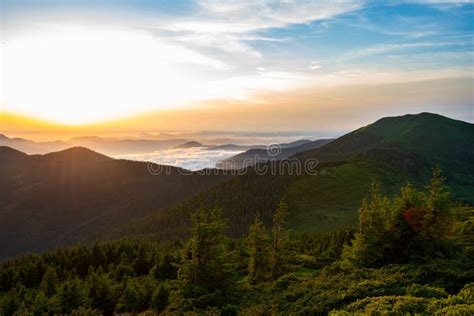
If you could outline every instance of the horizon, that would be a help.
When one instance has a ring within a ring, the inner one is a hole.
[[[239,137],[248,140],[244,141],[240,140],[235,142],[235,144],[244,145],[254,145],[260,142],[262,144],[272,144],[276,141],[281,143],[307,139],[312,140],[332,138],[335,139],[340,137],[355,130],[374,123],[381,119],[387,118],[428,114],[436,115],[451,119],[473,124],[474,121],[459,119],[432,112],[420,112],[418,113],[407,113],[399,115],[387,116],[380,117],[366,124],[358,126],[353,129],[343,130],[332,132],[317,130],[285,130],[281,131],[267,130],[184,130],[175,129],[163,130],[158,129],[142,130],[103,130],[85,129],[81,126],[73,126],[59,125],[52,129],[40,130],[10,130],[7,128],[0,129],[0,134],[11,139],[19,138],[38,142],[53,141],[71,141],[82,138],[95,138],[117,140],[142,140],[177,139],[181,138],[191,141],[205,142],[211,139],[211,145],[220,145],[227,144],[224,140],[230,140],[234,137]],[[0,113],[0,118],[4,113]]]
[[[21,0],[4,2],[2,9],[2,46],[0,132],[19,135],[27,133],[98,134],[155,131],[196,131],[311,132],[337,136],[382,117],[424,112],[431,112],[473,123],[474,46],[471,17],[474,7],[473,1],[411,1],[380,3],[373,1],[316,2],[294,1],[219,2],[207,1],[158,2],[140,1],[114,3],[109,1],[63,3],[54,0],[41,4]]]

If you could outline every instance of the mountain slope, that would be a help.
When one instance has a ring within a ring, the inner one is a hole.
[[[159,176],[148,172],[151,165],[155,171],[160,166],[139,162],[112,159],[84,148],[72,148],[61,152],[30,156],[6,147],[0,147],[0,234],[0,258],[32,251],[41,251],[54,247],[90,238],[112,228],[147,215],[151,211],[177,202],[225,180],[229,177],[221,174],[205,175],[187,172],[183,175],[179,168],[167,167]]]
[[[248,168],[246,173],[175,206],[162,210],[123,229],[118,235],[148,235],[161,239],[186,236],[190,212],[199,207],[221,207],[229,221],[231,235],[238,236],[246,233],[256,214],[261,214],[262,219],[268,224],[279,200],[284,197],[288,203],[290,212],[289,224],[293,229],[301,231],[324,231],[336,227],[355,224],[357,219],[357,209],[361,201],[366,195],[373,180],[377,180],[381,185],[383,192],[390,195],[397,192],[399,186],[409,181],[418,186],[424,185],[430,177],[431,168],[438,163],[448,176],[447,183],[455,199],[474,204],[473,162],[465,157],[445,152],[447,146],[464,153],[472,152],[474,146],[469,137],[473,133],[474,125],[431,114],[421,114],[379,120],[375,123],[345,135],[320,148],[297,154],[293,157],[303,164],[310,158],[317,158],[320,162],[317,168],[317,174],[291,174],[285,169],[279,169],[273,174],[257,174],[256,168]],[[435,134],[439,129],[448,134],[442,139],[432,138],[430,151],[422,150],[423,145],[417,146],[417,142],[426,142],[420,135]],[[443,146],[443,141],[447,138],[453,139],[453,143]],[[460,175],[463,170],[467,171],[461,179]],[[260,163],[258,169],[263,169]]]
[[[218,162],[217,167],[221,169],[239,169],[255,165],[256,163],[268,161],[286,159],[298,153],[321,147],[333,140],[334,139],[321,139],[313,141],[306,140],[302,140],[286,144],[281,144],[274,146],[269,146],[269,148],[262,149],[258,148],[247,150],[246,152],[235,155],[227,159]]]
[[[339,138],[326,146],[309,151],[297,154],[293,157],[303,160],[310,158],[316,158],[321,162],[335,162],[358,158],[376,161],[396,170],[420,177],[429,177],[431,166],[438,164],[443,168],[449,185],[453,186],[455,197],[474,204],[474,124],[456,120],[430,113],[422,113],[415,115],[408,115],[383,118],[374,123],[356,130]]]

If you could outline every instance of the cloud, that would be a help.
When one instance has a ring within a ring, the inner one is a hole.
[[[176,40],[193,45],[206,46],[213,49],[219,49],[225,52],[233,52],[238,53],[247,52],[258,58],[262,54],[246,43],[250,41],[284,41],[288,38],[281,38],[258,36],[259,32],[274,28],[283,28],[293,24],[304,24],[319,20],[331,19],[339,15],[363,8],[364,1],[347,0],[343,1],[290,1],[273,1],[265,0],[247,1],[224,1],[202,0],[197,2],[199,9],[195,15],[154,23],[150,27],[158,31],[165,31]]]
[[[380,54],[401,50],[419,48],[439,47],[458,46],[464,46],[468,44],[461,42],[415,42],[413,43],[406,43],[384,44],[379,44],[368,47],[362,49],[350,51],[344,54],[340,59],[343,60],[348,60],[361,58],[370,56]]]
[[[319,61],[311,61],[311,62],[308,68],[311,70],[316,70],[321,68],[321,65]]]
[[[11,25],[20,25],[31,38],[29,42],[21,44],[21,40],[2,50],[7,61],[2,72],[5,90],[3,101],[8,101],[12,109],[39,115],[56,115],[51,119],[95,120],[109,117],[110,113],[124,115],[132,108],[136,112],[174,108],[198,100],[218,98],[249,100],[256,104],[262,101],[255,96],[255,92],[293,89],[300,87],[322,87],[366,83],[399,82],[440,78],[466,77],[473,68],[450,65],[442,69],[434,62],[423,69],[419,67],[404,71],[400,66],[401,62],[387,56],[385,65],[369,60],[362,67],[357,59],[394,52],[414,51],[451,50],[470,48],[469,44],[457,43],[447,33],[457,29],[444,21],[448,16],[441,17],[439,22],[428,19],[422,21],[415,15],[402,26],[395,17],[385,29],[378,19],[373,20],[364,8],[387,6],[383,8],[406,22],[408,18],[397,12],[397,1],[382,4],[377,1],[339,0],[315,1],[303,0],[271,1],[267,0],[243,1],[200,0],[195,3],[192,10],[180,12],[141,9],[137,6],[123,7],[120,13],[95,12],[96,7],[70,7],[70,11],[50,10],[45,5],[43,14],[27,15],[17,18],[12,15],[2,24],[6,43],[11,38],[18,39],[12,30]],[[417,1],[416,3],[428,5],[459,5],[473,1]],[[354,30],[354,39],[344,41],[353,34],[340,34],[339,17],[346,30]],[[76,29],[73,25],[88,26],[91,30]],[[404,42],[422,37],[427,38],[418,42]],[[368,46],[360,49],[353,49],[363,44]],[[62,87],[52,92],[50,87]],[[49,31],[52,26],[59,34]],[[322,32],[312,32],[318,27]],[[372,30],[379,31],[374,37]],[[440,29],[446,37],[439,35]]]
[[[179,167],[189,170],[195,171],[196,170],[201,170],[205,168],[215,168],[217,162],[243,152],[244,151],[213,150],[209,150],[206,148],[191,148],[187,149],[172,149],[143,154],[132,154],[118,155],[113,157],[120,159],[124,159],[154,162],[161,165],[167,165]]]

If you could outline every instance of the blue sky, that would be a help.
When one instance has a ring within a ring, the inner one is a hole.
[[[42,1],[4,0],[1,6],[6,65],[8,56],[19,54],[13,50],[8,54],[9,42],[15,43],[31,35],[44,39],[43,43],[52,43],[41,56],[51,56],[40,60],[43,65],[58,59],[56,45],[69,33],[73,41],[78,35],[88,39],[104,31],[100,38],[107,37],[108,28],[114,32],[119,29],[128,32],[123,37],[112,32],[110,36],[134,42],[133,34],[141,34],[136,46],[148,49],[142,36],[148,36],[161,45],[151,49],[168,51],[165,74],[179,74],[174,81],[156,77],[162,64],[150,66],[156,70],[153,76],[146,72],[146,65],[155,63],[133,50],[120,58],[126,63],[144,62],[143,75],[134,71],[129,74],[124,71],[124,77],[134,75],[145,79],[154,78],[161,83],[169,84],[168,91],[178,91],[187,96],[178,98],[166,94],[157,95],[139,88],[123,96],[123,105],[112,97],[109,101],[104,94],[110,95],[110,91],[125,90],[119,85],[102,95],[91,87],[91,94],[97,93],[104,110],[95,115],[73,115],[86,122],[116,115],[125,116],[131,107],[138,113],[155,110],[168,110],[192,102],[213,99],[232,99],[257,103],[271,102],[261,96],[270,93],[283,93],[297,89],[323,90],[343,86],[417,83],[432,80],[448,80],[445,99],[452,100],[447,111],[447,102],[438,95],[420,97],[418,103],[413,99],[406,99],[404,110],[426,110],[431,103],[435,111],[472,121],[472,82],[474,59],[474,1],[351,1],[205,1]],[[60,120],[69,119],[65,113],[56,109],[65,101],[58,97],[52,100],[42,92],[35,96],[36,100],[43,98],[42,104],[15,96],[14,76],[5,70],[4,79],[6,96],[1,105],[8,111],[37,115],[44,104],[58,104],[48,110],[59,113],[43,118]],[[107,47],[117,50],[126,42],[111,42],[103,45],[104,56],[114,54]],[[103,59],[92,57],[83,65],[99,64],[92,68],[100,72]],[[189,90],[175,87],[179,84],[196,87]],[[83,78],[86,86],[89,79],[82,73],[73,78]],[[461,91],[457,80],[467,80],[470,84],[463,84]],[[11,66],[10,73],[21,73],[21,69]],[[142,99],[134,95],[148,95],[150,100]],[[69,94],[76,92],[73,88],[65,87]],[[10,63],[25,64],[23,60],[15,60]],[[81,85],[82,81],[72,81],[73,86]],[[361,105],[346,105],[358,110]],[[82,59],[83,52],[73,58]],[[77,32],[79,26],[88,30]],[[43,68],[34,71],[51,72]],[[85,39],[80,45],[89,45]],[[90,109],[99,109],[96,103]],[[89,103],[84,98],[80,104]],[[58,84],[53,78],[50,84]],[[39,83],[31,81],[31,87]],[[70,105],[80,111],[81,107]],[[175,55],[170,47],[177,50]],[[51,66],[53,74],[57,71]]]

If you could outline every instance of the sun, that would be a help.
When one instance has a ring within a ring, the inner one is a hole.
[[[7,111],[26,114],[45,119],[71,124],[87,123],[129,115],[141,111],[168,109],[181,106],[189,101],[213,96],[213,91],[206,85],[210,80],[206,73],[208,69],[219,69],[224,67],[222,63],[185,47],[172,44],[157,38],[145,31],[123,27],[70,25],[66,26],[51,26],[35,31],[17,34],[4,42],[1,47],[2,58],[1,81],[2,92],[1,109]]]

